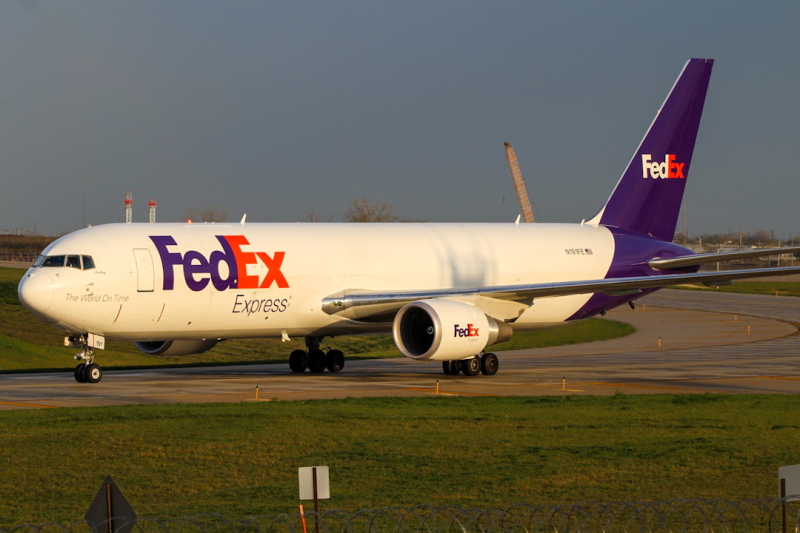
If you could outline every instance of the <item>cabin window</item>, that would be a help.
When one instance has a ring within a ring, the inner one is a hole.
[[[93,260],[90,256],[84,256],[86,255],[82,256],[83,264],[83,270],[87,270],[95,268],[95,266]]]
[[[81,269],[81,265],[80,256],[74,255],[69,255],[68,257],[67,255],[66,266],[68,267],[75,268],[80,270]]]
[[[64,267],[65,257],[67,256],[61,255],[57,255],[55,256],[47,256],[43,262],[41,267]]]

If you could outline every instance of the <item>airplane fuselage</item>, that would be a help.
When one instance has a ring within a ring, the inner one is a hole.
[[[646,263],[651,258],[684,255],[691,252],[674,244],[588,225],[559,224],[112,224],[83,229],[59,239],[42,254],[48,257],[90,256],[94,269],[38,266],[26,273],[24,298],[38,317],[73,334],[93,333],[115,340],[145,340],[339,335],[391,331],[391,321],[359,321],[328,314],[321,309],[322,299],[337,292],[356,289],[391,291],[529,284],[654,274]],[[584,294],[538,299],[534,302],[483,302],[482,309],[495,304],[495,316],[511,322],[515,330],[543,328],[594,315],[632,298]]]

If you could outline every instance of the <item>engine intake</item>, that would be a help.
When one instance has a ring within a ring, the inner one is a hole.
[[[478,355],[486,346],[509,340],[513,332],[512,328],[504,322],[486,316],[480,309],[469,303],[443,299],[430,299],[409,303],[400,310],[395,317],[393,325],[393,335],[396,346],[407,357],[419,360],[435,360],[446,361],[463,359]]]
[[[219,342],[215,339],[200,339],[196,340],[153,341],[137,341],[133,343],[138,349],[148,354],[155,355],[186,355],[203,353],[213,348]]]

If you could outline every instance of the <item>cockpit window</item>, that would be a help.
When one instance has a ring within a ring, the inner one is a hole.
[[[94,269],[95,265],[91,256],[87,256],[71,255],[67,256],[63,255],[56,255],[50,256],[40,255],[33,264],[33,267],[62,267],[64,266],[78,269],[79,270],[87,270]]]
[[[47,256],[43,262],[41,267],[64,267],[65,257],[64,255],[57,255],[55,256]]]

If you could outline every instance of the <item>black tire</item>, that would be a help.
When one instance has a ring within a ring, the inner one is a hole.
[[[86,383],[85,375],[84,372],[86,367],[85,363],[79,363],[75,368],[74,373],[74,377],[77,383]]]
[[[289,360],[289,365],[292,372],[297,373],[303,373],[308,366],[308,354],[304,350],[298,349],[291,352]]]
[[[308,354],[308,368],[310,372],[315,373],[320,373],[325,370],[326,364],[325,353],[321,350],[317,349],[315,350],[311,350]]]
[[[443,370],[446,375],[450,375],[457,376],[460,372],[458,361],[444,361],[442,365],[443,366]]]
[[[460,361],[461,365],[461,369],[463,373],[467,376],[477,376],[481,371],[481,361],[479,357],[473,357],[473,358],[465,360]]]
[[[498,372],[499,362],[497,356],[493,353],[484,353],[481,358],[481,371],[483,374],[489,376],[494,375]]]
[[[341,371],[344,367],[345,361],[344,355],[342,351],[334,349],[331,349],[327,354],[325,359],[326,363],[326,367],[328,371],[333,373]]]
[[[99,365],[92,363],[94,364],[87,365],[85,369],[84,376],[87,383],[97,383],[102,380],[103,373],[102,369]]]

